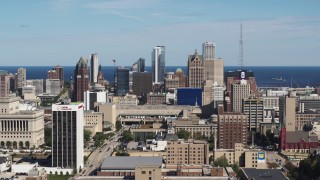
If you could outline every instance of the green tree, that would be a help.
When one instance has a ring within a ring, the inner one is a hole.
[[[7,141],[6,143],[6,147],[9,147],[10,148],[12,144],[11,141]]]
[[[186,130],[182,129],[181,130],[177,132],[177,136],[181,139],[185,139],[185,140],[189,138],[190,136],[190,132]]]
[[[17,142],[15,141],[13,141],[12,146],[13,144],[13,148],[17,148]]]
[[[233,170],[237,175],[239,178],[241,175],[241,171],[239,167],[239,163],[237,161],[236,163],[232,165],[232,168]]]
[[[23,148],[23,141],[19,141],[19,147],[22,148]]]
[[[51,147],[52,145],[52,128],[46,128],[44,129],[45,135],[45,145]]]
[[[126,152],[122,151],[117,151],[116,154],[116,156],[130,156],[130,154]]]
[[[306,131],[311,131],[313,129],[313,125],[309,123],[307,125],[306,123],[303,127],[303,130]]]
[[[30,143],[31,142],[27,141],[26,140],[25,145],[28,149],[30,147]]]
[[[135,140],[134,139],[134,138],[130,131],[126,130],[122,132],[122,136],[121,141],[123,142],[127,142]]]
[[[84,129],[84,140],[85,144],[90,141],[90,139],[92,132],[88,130]]]
[[[116,121],[116,130],[117,132],[121,130],[122,126],[121,121]]]
[[[224,156],[222,156],[218,158],[214,161],[214,166],[219,167],[224,167],[228,166],[228,161],[226,157]]]

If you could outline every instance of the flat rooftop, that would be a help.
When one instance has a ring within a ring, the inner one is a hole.
[[[128,156],[126,157],[114,156],[116,157],[109,156],[111,157],[106,157],[103,161],[101,165],[101,170],[134,170],[136,166],[159,166],[159,168],[162,164],[162,157],[132,157]]]

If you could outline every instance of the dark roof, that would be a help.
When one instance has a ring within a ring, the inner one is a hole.
[[[168,141],[178,141],[179,139],[177,135],[175,134],[166,134],[166,135],[163,140]]]
[[[204,60],[203,55],[200,55],[196,52],[198,51],[195,51],[194,55],[189,55],[188,59],[190,60],[188,61],[192,61],[191,62],[195,60],[197,56],[201,62],[202,61]]]
[[[101,170],[134,170],[136,166],[159,166],[159,168],[162,164],[162,157],[140,157],[120,156],[114,156],[116,157],[111,156],[110,157],[106,157],[102,163],[101,168]]]
[[[246,178],[246,179],[263,180],[267,179],[268,180],[286,180],[286,177],[282,174],[280,170],[276,169],[264,169],[246,168],[242,168],[242,170]]]
[[[303,131],[288,131],[290,132],[286,132],[286,142],[289,143],[296,143],[300,141],[302,139],[306,142],[318,142],[318,137],[317,135],[309,134],[309,132]]]

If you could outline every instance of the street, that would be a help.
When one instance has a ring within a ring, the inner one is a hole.
[[[118,141],[120,135],[119,134],[123,131],[121,131],[117,133],[110,139],[110,142],[106,144],[101,147],[96,149],[89,157],[86,164],[81,173],[81,175],[86,176],[90,175],[92,173],[97,169],[99,168],[101,164],[105,157],[110,156],[114,149],[115,148],[120,144]]]

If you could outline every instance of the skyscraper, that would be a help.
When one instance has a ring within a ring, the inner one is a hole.
[[[153,82],[155,83],[159,83],[163,82],[165,70],[165,46],[157,46],[153,48],[152,57],[152,72]]]
[[[52,68],[54,69],[52,70],[56,71],[57,77],[60,81],[61,86],[65,85],[64,84],[64,68],[58,65]]]
[[[10,93],[10,79],[9,75],[7,71],[0,70],[0,97],[9,97]]]
[[[74,74],[74,101],[83,101],[84,97],[84,92],[88,90],[89,88],[89,80],[88,69],[87,60],[85,60],[82,56],[76,66]]]
[[[90,82],[93,83],[93,82],[97,83],[98,74],[99,70],[99,65],[98,54],[96,53],[91,55],[90,64]]]
[[[145,70],[145,59],[141,58],[140,58],[132,65],[132,69],[131,70],[135,72],[144,72]]]
[[[215,58],[215,44],[211,42],[206,42],[202,44],[203,56],[204,60],[211,59],[211,60]]]
[[[117,83],[116,93],[118,96],[127,94],[129,91],[129,69],[122,67],[118,67],[117,70],[117,74],[116,72],[117,78],[116,77]]]
[[[76,104],[53,104],[52,107],[52,167],[68,168],[72,168],[77,170],[77,172],[84,167],[83,152],[83,126],[84,106],[81,102]]]
[[[188,87],[199,88],[203,87],[202,86],[203,79],[204,75],[204,62],[203,57],[202,55],[198,55],[197,51],[195,51],[194,55],[189,55],[188,62]]]
[[[16,84],[15,88],[18,89],[16,88],[21,88],[26,85],[26,68],[18,68],[17,73],[15,76],[15,86]]]

